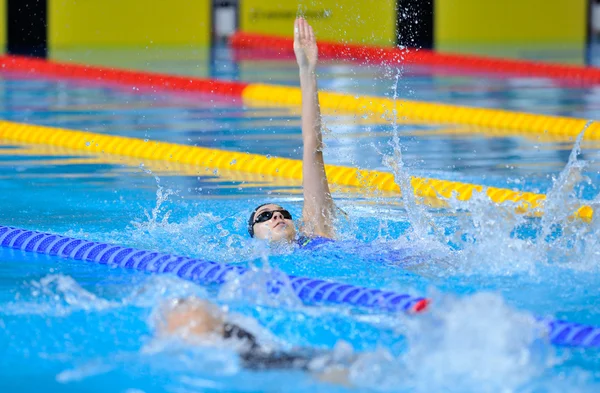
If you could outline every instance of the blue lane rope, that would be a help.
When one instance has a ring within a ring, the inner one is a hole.
[[[227,273],[236,273],[241,276],[250,269],[239,266],[168,254],[125,247],[104,243],[90,241],[52,234],[4,226],[0,226],[0,246],[66,258],[86,261],[155,273],[170,273],[202,285],[217,285],[224,284]],[[310,304],[328,302],[391,311],[419,312],[426,307],[427,299],[407,294],[368,288],[317,279],[288,275],[289,283],[298,297],[305,303]],[[278,294],[286,283],[279,279],[272,279],[267,282],[267,291],[273,294]]]
[[[226,275],[231,272],[241,275],[250,270],[244,267],[137,249],[40,232],[4,226],[0,226],[0,246],[24,251],[44,254],[155,273],[170,273],[202,285],[218,285],[224,283]],[[295,293],[306,304],[325,303],[336,303],[382,310],[411,312],[422,311],[427,305],[428,299],[390,291],[384,291],[317,279],[288,275],[289,281]],[[600,327],[581,324],[558,320],[539,320],[546,325],[548,338],[551,343],[557,345],[589,348],[600,347]],[[280,292],[285,283],[278,279],[271,279],[267,284],[267,290],[275,295]]]

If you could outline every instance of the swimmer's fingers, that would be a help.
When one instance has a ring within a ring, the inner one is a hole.
[[[307,38],[307,23],[305,19],[301,18],[300,17],[299,24],[300,39],[303,40]]]
[[[301,18],[296,18],[294,24],[294,40],[297,41],[298,41],[299,37],[299,19]]]

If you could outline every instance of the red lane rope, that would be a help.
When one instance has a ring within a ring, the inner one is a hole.
[[[592,83],[600,83],[600,68],[531,61],[495,58],[472,55],[446,54],[424,49],[403,49],[319,41],[319,55],[326,59],[335,59],[369,63],[404,64],[414,64],[428,66],[440,66],[468,71],[509,74],[524,76],[546,77],[574,81]],[[230,42],[235,49],[260,49],[281,54],[293,54],[292,38],[237,32],[231,37]]]
[[[243,90],[247,87],[247,83],[231,81],[224,81],[194,77],[178,76],[151,72],[117,69],[105,67],[56,62],[34,58],[11,56],[0,56],[0,71],[24,73],[49,77],[57,77],[61,78],[103,82],[109,82],[138,87],[163,90],[173,90],[198,93],[213,93],[232,96],[241,97]]]

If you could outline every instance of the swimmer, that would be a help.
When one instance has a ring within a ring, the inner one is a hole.
[[[338,359],[344,356],[339,356],[335,359],[331,352],[303,349],[287,352],[272,349],[260,344],[258,340],[254,335],[237,324],[230,321],[230,316],[216,305],[206,300],[195,297],[189,297],[185,299],[171,299],[161,305],[159,315],[157,327],[157,335],[164,337],[177,337],[189,343],[216,347],[218,343],[227,344],[239,354],[242,365],[247,369],[256,370],[290,369],[313,372],[321,381],[348,385],[348,368],[340,362],[354,359]]]
[[[330,192],[323,159],[323,150],[321,127],[321,118],[317,87],[316,70],[318,55],[318,50],[313,30],[304,18],[299,17],[294,22],[294,50],[299,69],[300,83],[302,95],[302,110],[301,121],[303,145],[303,195],[304,199],[302,217],[302,223],[298,235],[290,212],[277,204],[269,203],[261,205],[255,208],[248,221],[248,231],[251,237],[266,240],[272,243],[292,243],[297,242],[302,246],[315,239],[333,239],[335,234],[333,225],[334,215],[334,203]]]

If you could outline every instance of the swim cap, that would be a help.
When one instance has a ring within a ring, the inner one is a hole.
[[[256,211],[263,206],[270,204],[272,203],[265,203],[256,207],[252,212],[249,218],[248,223],[248,232],[251,238],[252,237],[253,239],[254,235],[254,231],[253,228],[254,224],[255,216]]]

